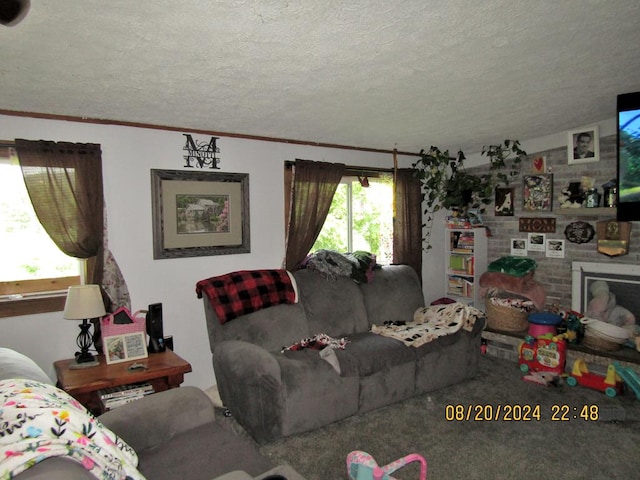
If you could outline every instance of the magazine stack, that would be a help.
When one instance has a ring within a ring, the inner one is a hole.
[[[152,385],[148,383],[143,383],[141,384],[133,384],[108,388],[109,389],[99,390],[98,392],[104,411],[108,411],[136,400],[142,398],[147,395],[154,393],[154,389]]]

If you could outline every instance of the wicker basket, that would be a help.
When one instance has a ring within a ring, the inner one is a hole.
[[[519,332],[527,330],[529,325],[528,320],[528,312],[519,309],[501,305],[497,305],[492,302],[490,298],[485,298],[485,307],[488,326],[493,329],[498,330],[514,332]]]
[[[621,348],[621,344],[611,341],[605,339],[591,332],[586,327],[584,334],[582,342],[583,345],[592,349],[602,351],[611,352],[619,350]]]

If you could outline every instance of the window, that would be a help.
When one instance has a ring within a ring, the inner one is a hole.
[[[11,147],[0,147],[0,246],[0,266],[0,317],[4,317],[32,313],[62,310],[68,286],[80,283],[80,271],[82,262],[61,252],[43,228],[37,218],[27,192],[15,152]]]
[[[335,193],[331,207],[320,234],[312,248],[312,252],[322,249],[328,249],[343,252],[350,252],[361,250],[376,254],[378,263],[387,264],[392,263],[393,251],[393,179],[390,174],[379,174],[375,177],[371,176],[367,177],[345,176]]]

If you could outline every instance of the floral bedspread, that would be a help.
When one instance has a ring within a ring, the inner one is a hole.
[[[134,450],[115,434],[105,427],[78,402],[65,392],[47,384],[23,379],[0,380],[0,479],[10,479],[46,458],[58,456],[63,456],[74,460],[79,463],[98,479],[109,480],[121,479],[144,480],[143,476],[136,469],[138,458]]]

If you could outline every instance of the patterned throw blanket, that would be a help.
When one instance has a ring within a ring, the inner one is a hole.
[[[138,459],[134,450],[115,434],[105,427],[80,404],[65,392],[47,384],[23,379],[0,380],[0,479],[10,479],[46,458],[60,456],[72,459],[79,463],[95,477],[104,480],[145,480],[136,468]]]
[[[399,340],[408,346],[419,347],[441,336],[452,334],[462,329],[472,331],[476,320],[485,317],[484,313],[477,309],[461,303],[452,303],[452,304],[423,307],[415,311],[413,322],[387,322],[382,326],[372,325],[371,332]]]
[[[251,270],[239,271],[199,281],[196,285],[196,293],[198,298],[202,298],[202,293],[206,294],[221,324],[225,323],[239,316],[282,303],[292,304],[297,302],[297,295],[294,280],[291,274],[282,268],[277,270]]]

